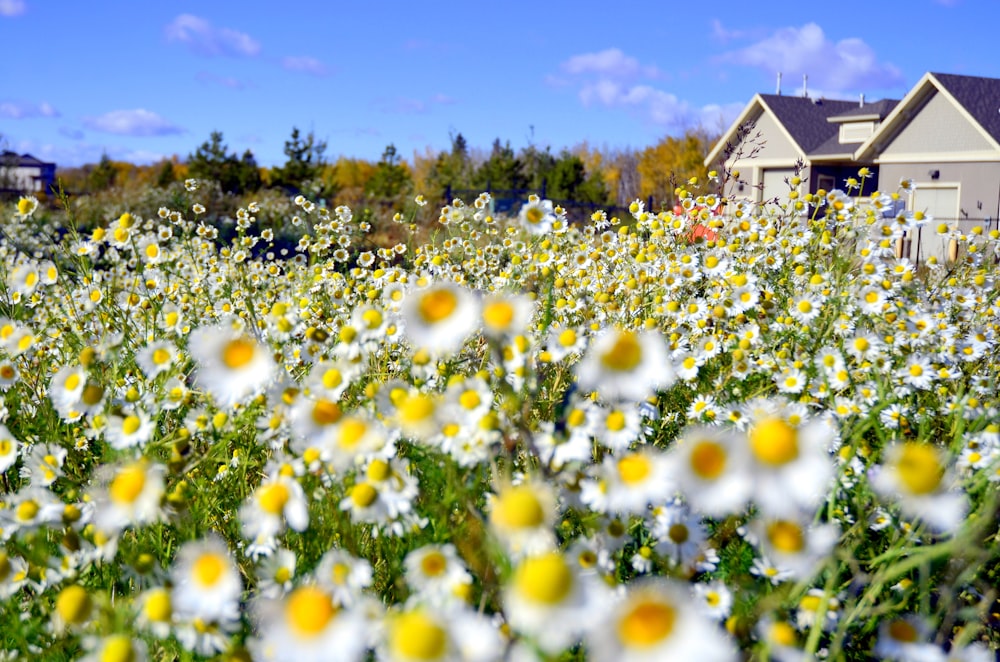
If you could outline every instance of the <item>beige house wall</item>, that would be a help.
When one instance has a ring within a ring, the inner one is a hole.
[[[942,94],[935,92],[922,108],[916,110],[913,117],[882,151],[878,158],[888,160],[906,155],[934,153],[977,152],[993,152],[994,148],[980,131]]]
[[[880,165],[879,182],[882,191],[893,192],[902,178],[912,179],[916,186],[934,186],[960,182],[959,199],[960,219],[946,219],[982,223],[987,218],[992,219],[994,228],[1000,213],[1000,154],[996,161],[967,163],[954,162],[887,163]],[[930,175],[931,171],[937,171],[938,175],[936,179],[932,179]]]

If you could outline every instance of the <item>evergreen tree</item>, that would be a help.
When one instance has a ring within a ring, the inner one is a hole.
[[[482,190],[500,190],[521,189],[527,187],[528,181],[523,172],[524,166],[520,159],[516,157],[508,140],[506,144],[501,145],[499,138],[494,141],[490,156],[476,171],[472,179],[473,187]]]
[[[158,172],[155,185],[159,188],[165,188],[175,181],[176,181],[176,175],[174,171],[173,163],[169,160],[165,160],[162,164]]]
[[[259,169],[251,152],[247,150],[241,159],[234,153],[230,153],[223,141],[223,132],[213,131],[209,140],[204,143],[192,154],[188,158],[188,173],[195,178],[217,181],[224,192],[236,194],[259,189],[261,183]]]
[[[108,189],[114,186],[116,181],[117,173],[112,162],[106,153],[103,153],[98,165],[88,174],[88,185],[91,191],[100,191]]]
[[[388,144],[377,166],[374,175],[366,182],[365,191],[367,195],[379,198],[394,198],[409,188],[411,180],[408,170],[402,163],[393,144]]]
[[[272,185],[282,187],[292,191],[300,191],[305,183],[319,178],[325,165],[324,154],[327,147],[327,142],[317,140],[312,131],[303,139],[297,127],[293,127],[290,139],[285,142],[284,152],[287,158],[285,165],[272,170]]]

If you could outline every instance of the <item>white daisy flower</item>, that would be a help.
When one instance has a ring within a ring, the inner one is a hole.
[[[601,612],[599,606],[606,596],[593,575],[582,575],[575,563],[570,563],[562,553],[552,552],[526,557],[518,565],[504,592],[505,613],[512,628],[529,639],[547,654],[554,655],[579,641],[596,623]]]
[[[276,474],[265,479],[240,509],[240,517],[243,536],[257,544],[265,544],[284,531],[286,525],[298,532],[305,531],[309,523],[308,502],[300,484],[292,477]]]
[[[165,492],[164,479],[166,468],[159,464],[151,464],[143,458],[135,462],[121,466],[112,472],[105,487],[94,496],[95,507],[94,518],[95,526],[100,530],[109,534],[114,534],[129,526],[140,526],[159,520],[163,515],[161,504]]]
[[[220,407],[229,408],[262,391],[274,377],[275,365],[271,354],[252,337],[229,328],[221,327],[201,327],[191,333],[188,350],[197,363],[195,383],[206,391]]]
[[[243,588],[240,574],[224,541],[215,534],[210,534],[204,538],[187,542],[180,547],[174,560],[171,575],[175,610],[181,618],[200,619],[206,622],[231,620],[234,616],[238,617],[240,596]]]
[[[940,532],[953,533],[964,521],[968,508],[967,498],[961,490],[952,490],[955,480],[949,468],[947,452],[930,443],[911,441],[892,444],[884,450],[884,461],[882,465],[873,469],[870,478],[873,487],[881,495],[895,500],[904,514],[924,521],[933,529]]]
[[[596,662],[653,662],[657,660],[698,660],[702,662],[723,662],[740,659],[735,646],[726,633],[707,617],[686,588],[671,580],[660,578],[649,578],[635,582],[628,587],[626,597],[612,608],[605,624],[591,629],[588,639],[590,658]]]
[[[481,307],[473,293],[464,287],[443,281],[423,289],[411,291],[403,301],[401,311],[404,321],[404,333],[415,348],[425,349],[433,354],[450,354],[458,350],[479,326]]]
[[[363,659],[367,648],[367,630],[363,616],[348,609],[342,609],[321,586],[305,585],[295,589],[282,599],[263,601],[256,606],[257,636],[248,644],[256,659],[293,662],[347,662]]]
[[[668,355],[666,343],[658,331],[637,332],[623,329],[609,329],[595,339],[575,368],[579,387],[584,392],[597,392],[605,401],[620,402],[639,402],[654,394],[658,390],[671,386],[676,381],[676,375]]]

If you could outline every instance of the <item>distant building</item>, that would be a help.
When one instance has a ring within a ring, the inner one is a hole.
[[[36,193],[41,192],[48,193],[55,182],[56,164],[42,161],[27,153],[22,155],[9,151],[4,151],[0,157],[0,189],[20,193]]]
[[[894,191],[901,179],[911,179],[915,187],[908,206],[965,233],[974,227],[997,228],[1000,215],[1000,79],[927,72],[902,100],[883,100],[872,103],[839,101],[757,93],[704,161],[712,168],[725,161],[725,168],[740,170],[744,184],[730,181],[725,194],[758,202],[785,196],[790,189],[784,180],[790,178],[797,163],[803,167],[799,174],[807,191],[845,187],[846,177],[856,177],[859,168],[866,165],[874,175],[866,184],[863,195],[875,190]],[[919,261],[931,256],[944,257],[948,249],[932,228],[923,227],[899,245],[898,254]],[[753,126],[748,137],[740,127]]]

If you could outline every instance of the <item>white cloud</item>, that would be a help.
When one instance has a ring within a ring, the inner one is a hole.
[[[189,14],[181,14],[165,27],[165,31],[168,41],[175,41],[185,44],[195,53],[206,56],[252,57],[258,55],[261,49],[260,43],[247,34],[230,28],[217,28],[206,19]]]
[[[822,88],[832,93],[852,92],[859,89],[883,89],[899,86],[905,82],[901,71],[894,64],[879,61],[873,49],[860,38],[846,38],[835,43],[826,37],[822,28],[814,22],[800,27],[788,27],[779,29],[770,36],[744,48],[726,53],[721,56],[722,61],[755,67],[770,75],[780,72],[790,80],[797,80],[808,74],[810,87]]]
[[[321,61],[315,58],[307,56],[287,56],[282,58],[281,65],[284,69],[291,71],[300,72],[319,77],[324,77],[330,75],[331,69]]]
[[[44,117],[59,117],[60,113],[52,106],[48,102],[34,103],[30,103],[11,101],[0,102],[0,117],[11,119],[26,119]]]
[[[0,16],[11,17],[22,15],[26,12],[27,6],[24,0],[0,0]]]
[[[170,122],[154,112],[143,109],[119,110],[109,112],[97,117],[83,117],[83,124],[90,129],[112,134],[143,137],[179,134],[185,132],[182,128]]]
[[[697,108],[677,96],[649,83],[664,78],[656,66],[645,64],[615,48],[592,53],[587,53],[573,56],[561,64],[560,68],[564,75],[546,79],[549,84],[555,87],[576,87],[578,98],[584,107],[598,106],[626,111],[646,122],[672,132],[681,131],[698,124],[707,116],[705,110]]]
[[[572,56],[560,66],[565,72],[572,75],[595,74],[620,79],[633,79],[637,77],[656,78],[660,74],[656,66],[642,66],[636,58],[624,54],[620,49],[611,48],[594,53],[588,53]]]

